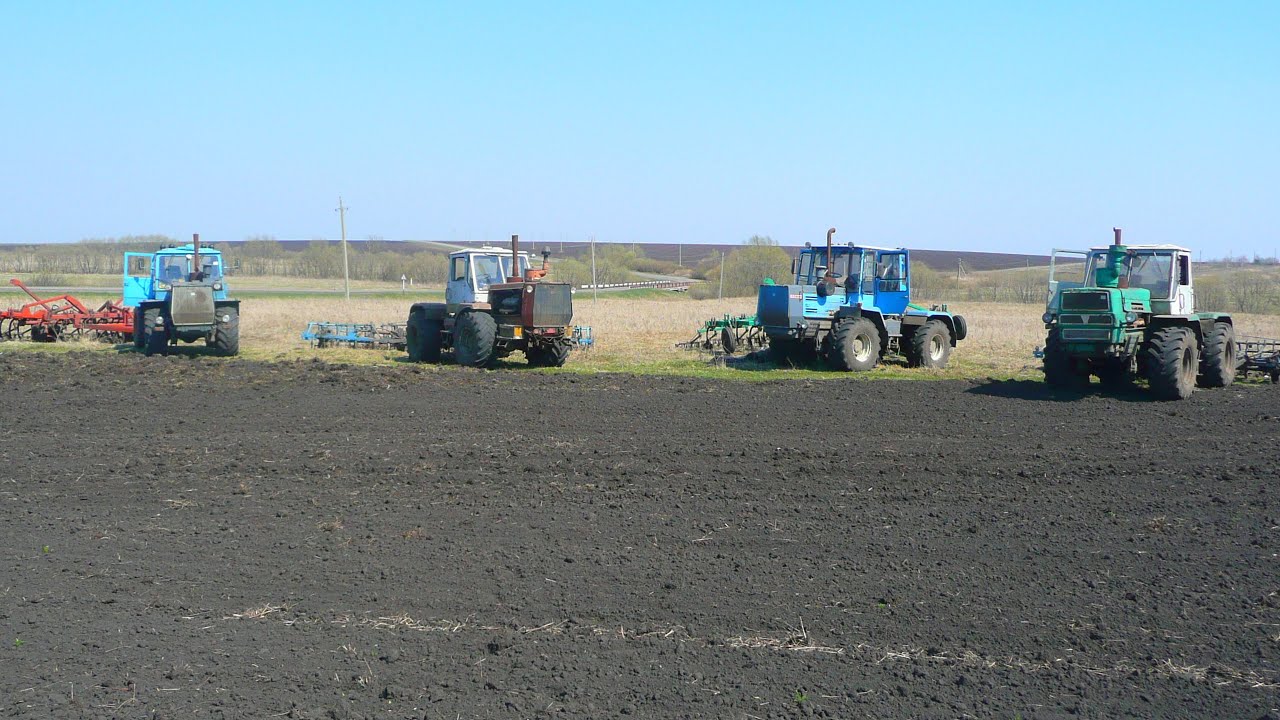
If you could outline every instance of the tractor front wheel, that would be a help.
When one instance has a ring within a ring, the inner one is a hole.
[[[529,346],[525,351],[528,364],[533,367],[560,367],[564,365],[568,358],[570,351],[568,346],[560,344],[551,344],[547,345],[540,344]]]
[[[496,349],[497,326],[495,319],[485,312],[471,311],[462,314],[458,319],[454,329],[455,340],[453,344],[458,363],[465,366],[480,368],[487,367],[496,359]]]
[[[1102,386],[1110,390],[1123,390],[1131,385],[1133,377],[1132,359],[1105,360],[1094,366],[1093,371],[1098,377]]]
[[[866,318],[858,318],[843,321],[839,324],[832,339],[828,360],[833,369],[848,371],[865,371],[873,369],[879,363],[882,346],[882,339],[878,329],[872,321]]]
[[[145,327],[141,308],[133,308],[133,333],[132,340],[135,348],[142,350],[145,345]]]
[[[913,332],[907,344],[906,353],[909,367],[944,368],[948,362],[951,349],[951,334],[945,323],[940,320],[934,319],[927,322]]]
[[[1157,330],[1152,334],[1143,350],[1146,356],[1146,367],[1151,390],[1159,399],[1174,400],[1189,398],[1194,390],[1199,366],[1197,340],[1191,329],[1184,327],[1165,327]]]
[[[216,309],[217,320],[210,345],[220,355],[229,357],[237,355],[239,350],[239,320],[238,309],[234,307],[225,307]]]
[[[169,343],[167,326],[163,321],[163,317],[159,309],[148,309],[143,314],[144,340],[144,354],[150,356],[157,354],[167,354]]]
[[[1237,348],[1232,324],[1224,322],[1216,322],[1212,330],[1205,338],[1204,350],[1200,362],[1198,382],[1199,386],[1208,388],[1227,387],[1233,383],[1237,373]]]
[[[1063,346],[1059,334],[1056,330],[1051,330],[1046,339],[1043,362],[1043,369],[1046,383],[1052,387],[1066,388],[1083,386],[1087,384],[1088,376],[1080,372],[1075,361],[1071,358]]]

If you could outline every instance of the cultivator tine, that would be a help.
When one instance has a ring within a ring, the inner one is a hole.
[[[748,353],[768,346],[768,338],[759,324],[757,317],[745,315],[735,316],[725,316],[705,321],[691,340],[676,344],[678,348],[692,350],[703,350],[716,354],[733,354],[744,348]]]

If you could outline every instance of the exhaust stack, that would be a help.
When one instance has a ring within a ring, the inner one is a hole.
[[[203,280],[203,275],[200,262],[200,241],[198,233],[193,233],[193,239],[192,243],[193,247],[192,269],[188,276],[188,280],[193,282]]]

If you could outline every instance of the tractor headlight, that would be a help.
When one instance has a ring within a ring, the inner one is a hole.
[[[217,282],[213,283],[212,288],[215,291],[219,291],[223,290],[223,286],[221,282]]]
[[[1125,322],[1129,324],[1135,323],[1139,316],[1134,312],[1131,311],[1126,313],[1125,318]]]
[[[157,286],[158,290],[164,290],[166,291],[171,289],[171,285],[169,283],[162,281],[158,281]]]
[[[1054,320],[1055,316],[1052,312],[1045,312],[1042,317],[1043,322],[1046,324],[1050,324]]]

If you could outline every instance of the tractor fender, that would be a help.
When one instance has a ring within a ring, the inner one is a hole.
[[[1185,327],[1190,329],[1194,334],[1198,345],[1203,348],[1205,332],[1204,325],[1206,320],[1190,316],[1170,315],[1153,315],[1148,330],[1148,336],[1155,331],[1167,327]],[[1211,329],[1215,319],[1208,319],[1207,322],[1210,329]]]
[[[880,333],[882,346],[887,348],[890,337],[884,316],[878,309],[871,307],[866,307],[859,303],[855,305],[840,308],[833,317],[833,329],[842,320],[848,318],[866,318],[872,321]]]
[[[223,308],[228,307],[235,308],[238,312],[240,305],[240,300],[236,299],[226,299],[222,300],[215,300],[215,308]]]
[[[446,304],[442,303],[424,302],[416,303],[411,306],[411,313],[421,311],[426,319],[433,319],[437,320],[445,318],[448,314]]]
[[[954,347],[961,338],[961,328],[963,326],[964,334],[967,335],[967,323],[961,318],[958,324],[955,316],[948,313],[932,313],[928,316],[928,320],[939,320],[948,328],[950,335],[950,344]]]

